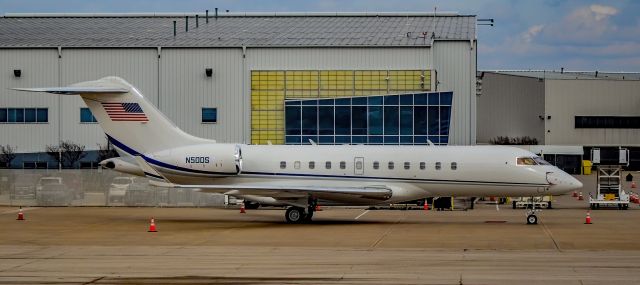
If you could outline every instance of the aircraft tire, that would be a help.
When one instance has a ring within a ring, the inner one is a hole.
[[[300,223],[304,221],[305,219],[305,212],[303,208],[295,207],[288,207],[285,213],[285,218],[288,223]]]
[[[527,224],[537,224],[538,219],[536,215],[532,214],[527,216]]]

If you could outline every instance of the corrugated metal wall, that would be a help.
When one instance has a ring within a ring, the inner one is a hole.
[[[640,81],[604,80],[554,80],[546,79],[545,84],[545,103],[546,115],[552,118],[545,121],[546,126],[545,143],[557,145],[610,145],[619,146],[640,145],[640,129],[576,129],[574,116],[640,116]]]
[[[476,138],[476,108],[475,104],[476,100],[475,96],[476,58],[475,43],[467,41],[435,41],[433,51],[433,67],[437,73],[435,74],[434,79],[438,84],[436,91],[454,91],[452,116],[451,120],[450,144],[455,145],[462,145],[475,144]]]
[[[43,151],[46,145],[52,145],[58,142],[59,113],[58,109],[59,103],[59,96],[55,96],[35,93],[27,93],[10,90],[7,88],[44,86],[59,86],[58,53],[56,49],[11,49],[0,51],[0,76],[0,107],[4,108],[19,107],[40,107],[49,109],[48,124],[0,124],[0,144],[16,147],[18,152],[32,152]],[[14,69],[21,69],[21,77],[16,78],[13,73]]]
[[[482,93],[477,100],[477,143],[489,143],[491,139],[501,136],[517,137],[528,136],[536,138],[540,144],[544,144],[544,121],[538,117],[544,114],[544,82],[536,78],[499,74],[485,71],[482,81]]]
[[[61,86],[111,75],[121,76],[134,85],[181,128],[193,135],[215,139],[221,142],[250,142],[250,70],[353,70],[437,70],[439,83],[438,91],[455,91],[451,144],[468,144],[474,142],[475,122],[469,119],[475,110],[471,97],[475,89],[475,52],[467,41],[435,41],[435,55],[430,48],[251,48],[244,50],[240,48],[162,48],[159,55],[157,48],[123,49],[71,49],[63,48],[59,59],[57,49],[0,49],[0,66],[7,67],[1,73],[0,86],[2,94],[16,95],[18,99],[0,95],[0,107],[27,106],[49,106],[49,124],[43,125],[26,124],[22,125],[0,124],[0,144],[18,145],[20,152],[42,151],[47,144],[56,144],[59,139],[69,140],[85,145],[87,149],[96,149],[98,143],[105,143],[104,134],[97,124],[79,124],[79,113],[84,104],[79,98],[12,92],[5,89],[14,87]],[[218,107],[218,124],[201,124],[201,107]],[[19,79],[13,77],[11,66],[23,67],[23,77]],[[205,68],[213,68],[213,76],[209,78],[205,74]],[[58,114],[62,114],[62,124],[58,125]],[[62,104],[61,113],[58,106],[59,99]]]

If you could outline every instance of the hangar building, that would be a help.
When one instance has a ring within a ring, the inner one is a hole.
[[[6,14],[0,21],[0,144],[16,146],[19,153],[32,153],[12,161],[11,167],[24,167],[25,162],[47,160],[44,149],[61,141],[71,141],[92,150],[107,143],[104,134],[80,98],[16,92],[7,88],[17,87],[62,86],[112,75],[120,76],[134,85],[165,114],[187,133],[220,141],[260,144],[308,143],[309,139],[319,143],[424,144],[428,143],[464,145],[476,143],[476,16],[447,13],[248,13],[194,14]]]
[[[477,143],[489,143],[497,137],[504,136],[513,138],[527,136],[537,139],[539,144],[580,146],[584,147],[584,159],[590,159],[590,149],[596,147],[601,149],[604,160],[615,164],[618,160],[618,149],[622,147],[630,150],[630,168],[640,169],[640,73],[582,72],[562,71],[482,71],[478,73],[478,79],[481,86],[477,101]]]

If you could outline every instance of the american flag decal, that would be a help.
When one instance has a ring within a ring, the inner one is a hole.
[[[101,103],[112,121],[129,121],[146,122],[149,120],[138,103]]]

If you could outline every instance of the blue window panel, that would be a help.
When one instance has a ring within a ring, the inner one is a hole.
[[[0,123],[3,123],[7,122],[7,113],[8,113],[6,108],[0,108]]]
[[[400,143],[403,144],[413,144],[413,136],[400,136]]]
[[[334,100],[332,99],[321,99],[323,100],[318,100],[318,104],[321,105],[334,105]]]
[[[400,105],[413,105],[413,94],[405,94],[400,96]]]
[[[286,144],[300,144],[301,142],[301,137],[299,136],[286,136]]]
[[[216,123],[217,121],[217,109],[215,108],[202,108],[202,123]]]
[[[440,104],[443,105],[452,105],[452,101],[453,93],[451,92],[442,92],[440,96]]]
[[[336,136],[335,139],[335,144],[350,144],[351,142],[351,137],[349,136]]]
[[[21,109],[15,108],[9,108],[8,113],[8,122],[17,123],[23,123],[24,121],[24,109],[20,108]]]
[[[352,123],[351,121],[352,127],[352,135],[367,135],[367,106],[352,106]]]
[[[298,106],[302,103],[298,100],[295,100],[291,101],[285,101],[285,106],[294,106],[298,105]]]
[[[302,135],[318,135],[318,122],[317,118],[318,114],[318,107],[313,106],[302,106]],[[304,144],[304,138],[303,141]]]
[[[334,137],[332,136],[319,136],[319,140],[318,143],[321,144],[334,144]]]
[[[285,116],[286,120],[285,121],[286,135],[301,135],[301,124],[302,120],[301,115],[301,107],[297,106],[286,106],[285,112]]]
[[[427,141],[427,136],[415,136],[414,139],[414,143],[417,144],[425,144],[429,143]]]
[[[336,135],[350,135],[351,126],[351,107],[347,106],[335,106],[335,131]]]
[[[429,106],[428,109],[428,118],[429,122],[428,127],[428,135],[438,135],[440,130],[439,129],[439,107],[437,106]]]
[[[436,144],[440,144],[441,140],[440,142],[440,136],[428,136],[428,138],[432,143]]]
[[[308,140],[311,140],[316,143],[318,142],[318,136],[302,136],[302,139],[301,144],[304,144],[307,145],[312,143]]]
[[[301,102],[301,104],[304,106],[314,106],[318,105],[318,100],[306,100]]]
[[[399,133],[399,107],[397,106],[385,106],[384,109],[384,134],[387,135],[398,135]]]
[[[428,93],[419,93],[414,95],[414,104],[417,105],[428,105]]]
[[[440,139],[440,143],[443,144],[448,144],[448,136],[441,136]]]
[[[382,144],[383,142],[383,137],[381,136],[369,136],[368,138],[369,144]]]
[[[28,123],[35,123],[36,121],[36,109],[34,108],[26,108],[25,111],[25,122]]]
[[[46,108],[38,108],[37,111],[37,122],[41,123],[45,123],[48,122],[48,109]]]
[[[353,98],[352,99],[352,105],[367,105],[367,97],[355,97]]]
[[[371,135],[382,135],[383,127],[383,110],[382,106],[369,106],[368,109],[368,134]]]
[[[366,144],[367,142],[367,136],[353,136],[352,139],[352,143],[355,144]]]
[[[447,106],[441,106],[440,109],[440,130],[439,134],[442,135],[448,136],[449,132],[450,119],[451,107]]]
[[[335,99],[335,105],[351,105],[351,98],[341,98],[339,99]]]
[[[439,93],[429,93],[428,96],[428,104],[431,105],[439,105]]]
[[[397,95],[391,95],[387,96],[384,96],[384,104],[387,105],[398,105],[399,103],[399,96]]]
[[[413,107],[411,106],[401,106],[400,109],[400,134],[403,135],[413,135]]]
[[[383,97],[381,96],[370,96],[372,97],[368,97],[368,105],[382,105],[383,101]]]
[[[319,121],[319,135],[334,135],[334,106],[320,106],[319,109],[318,119]]]
[[[398,144],[399,142],[399,137],[397,136],[384,136],[384,143],[387,144]]]
[[[414,107],[413,118],[413,125],[414,123],[413,130],[415,135],[427,135],[428,133],[428,113],[427,108],[429,107],[423,106],[416,106]]]
[[[89,108],[81,108],[80,111],[80,122],[83,123],[90,123],[97,122],[95,118],[92,114]]]

